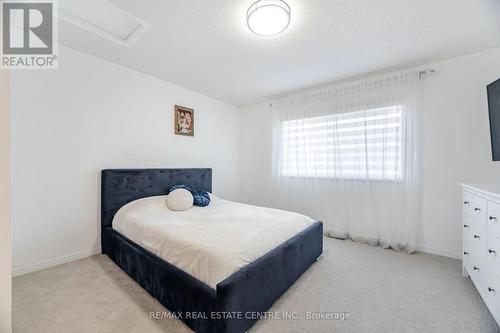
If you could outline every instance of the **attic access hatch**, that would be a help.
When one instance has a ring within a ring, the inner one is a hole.
[[[79,27],[103,38],[107,39],[125,47],[129,47],[134,43],[144,37],[147,32],[151,29],[151,25],[143,21],[107,0],[58,0],[58,16],[65,21]]]

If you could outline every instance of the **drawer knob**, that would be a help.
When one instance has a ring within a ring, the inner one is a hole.
[[[474,271],[479,271],[479,267],[475,266],[473,266]]]
[[[462,226],[465,228],[469,228],[469,225],[465,224]]]
[[[464,205],[468,205],[471,203],[468,201],[464,201]]]
[[[489,216],[489,220],[492,222],[494,222],[498,219],[494,216]]]
[[[477,211],[481,211],[481,209],[476,207],[475,209],[474,207],[474,211],[479,212]]]
[[[480,236],[478,235],[474,235],[474,239],[480,239]]]
[[[490,254],[495,253],[496,255],[496,251],[491,249],[488,249],[488,253]]]
[[[490,287],[488,287],[488,292],[495,292],[495,289],[494,289]]]
[[[468,255],[469,253],[465,251],[463,253],[464,255]]]

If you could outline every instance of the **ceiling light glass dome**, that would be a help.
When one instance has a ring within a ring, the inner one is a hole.
[[[284,31],[288,26],[290,22],[291,11],[289,5],[282,0],[258,0],[250,6],[247,12],[247,25],[251,31],[260,36],[271,36],[276,35]]]

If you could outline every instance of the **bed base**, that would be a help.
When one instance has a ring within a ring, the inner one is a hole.
[[[215,290],[136,244],[110,227],[103,229],[103,254],[107,255],[124,271],[151,295],[192,329],[196,332],[245,332],[259,319],[259,314],[268,310],[272,305],[309,267],[322,254],[322,223],[318,222],[305,230],[219,283]]]

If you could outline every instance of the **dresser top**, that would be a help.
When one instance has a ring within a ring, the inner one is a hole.
[[[462,184],[464,183],[460,184],[463,188],[482,193],[490,196],[495,197],[500,199],[500,184]]]

